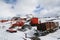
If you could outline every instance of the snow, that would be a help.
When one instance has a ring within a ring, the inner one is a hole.
[[[12,25],[4,23],[0,23],[0,40],[24,40],[25,36],[25,33],[28,33],[28,36],[32,36],[34,32],[32,30],[34,29],[30,30],[26,31],[27,32],[17,31],[17,33],[10,33],[5,31]],[[31,39],[27,38],[25,39],[29,40]],[[4,25],[4,29],[3,27]],[[32,33],[32,34],[31,35],[31,33]]]
[[[54,22],[58,22],[60,27],[60,20],[54,20]]]
[[[40,37],[41,39],[42,40],[60,40],[60,39],[57,38],[60,38],[60,29],[58,30],[54,33],[51,33],[45,36]]]
[[[32,35],[36,32],[33,30],[36,30],[36,27],[33,27],[30,31],[28,28],[28,30],[24,32],[22,31],[17,31],[17,33],[10,33],[5,31],[12,25],[8,22],[4,22],[6,23],[0,23],[0,40],[25,40],[23,39],[32,40],[29,38],[25,38],[25,32],[27,34],[27,37],[31,37],[35,35]],[[38,37],[42,40],[60,40],[60,29],[57,30],[57,31],[53,33],[49,33],[48,35],[44,36],[42,36]],[[59,20],[54,20],[55,22],[57,22],[55,21],[60,22]],[[47,20],[47,19],[46,18],[46,20]]]

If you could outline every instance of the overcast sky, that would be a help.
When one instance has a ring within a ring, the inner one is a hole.
[[[7,18],[9,16],[14,16],[18,14],[22,15],[31,14],[35,15],[39,17],[48,16],[55,16],[60,15],[60,0],[1,0],[0,3],[0,7],[1,9],[0,10],[1,14],[0,15],[5,16],[7,16],[2,14],[8,14]]]

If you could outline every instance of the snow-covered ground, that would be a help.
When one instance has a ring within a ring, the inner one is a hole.
[[[25,34],[26,32],[28,37],[30,37],[33,36],[34,32],[34,30],[35,28],[32,29],[24,32],[20,31],[17,31],[17,33],[10,33],[6,31],[11,25],[11,24],[7,22],[5,23],[0,23],[0,40],[24,40],[25,36]],[[27,40],[29,40],[31,39],[27,38]]]
[[[10,33],[5,31],[10,27],[10,23],[8,22],[6,23],[0,23],[0,40],[24,40],[26,32],[28,37],[34,36],[32,35],[36,32],[35,31],[34,32],[35,28],[32,28],[30,31],[28,28],[28,30],[24,32],[20,31],[17,31],[17,33]],[[60,29],[57,30],[57,31],[53,33],[49,33],[48,35],[39,37],[41,40],[60,40]],[[31,40],[32,39],[26,38],[27,40]],[[59,22],[60,22],[59,20],[53,20]]]
[[[48,34],[48,35],[40,37],[41,39],[42,40],[60,40],[60,29],[56,31],[56,32]]]

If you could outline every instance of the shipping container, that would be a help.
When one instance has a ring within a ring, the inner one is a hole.
[[[30,25],[33,26],[37,25],[39,22],[38,23],[38,18],[35,17],[30,20]]]

